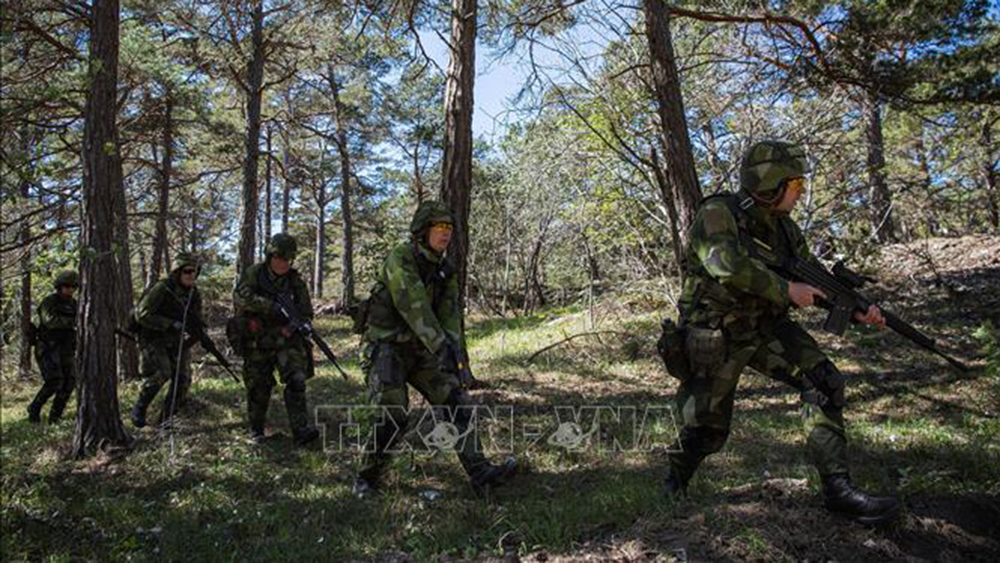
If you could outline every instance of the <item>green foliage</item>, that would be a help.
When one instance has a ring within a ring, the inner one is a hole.
[[[992,322],[986,321],[975,330],[973,336],[979,343],[981,347],[981,352],[985,355],[986,366],[985,370],[988,375],[1000,381],[1000,330],[993,326]]]

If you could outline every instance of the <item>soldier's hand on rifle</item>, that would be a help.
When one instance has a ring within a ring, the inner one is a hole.
[[[886,327],[886,321],[877,305],[871,305],[865,314],[859,311],[854,314],[854,318],[858,321],[870,326],[877,326],[881,329]]]
[[[788,287],[788,295],[790,300],[796,305],[800,307],[807,307],[816,305],[816,296],[824,299],[827,297],[825,293],[819,289],[808,284],[797,282],[789,282]]]
[[[295,332],[295,328],[290,324],[286,324],[281,329],[281,333],[283,337],[287,339],[292,337]]]

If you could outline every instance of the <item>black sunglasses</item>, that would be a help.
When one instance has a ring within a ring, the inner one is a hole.
[[[197,269],[191,268],[185,268],[181,270],[182,275],[183,274],[193,274],[197,273]]]

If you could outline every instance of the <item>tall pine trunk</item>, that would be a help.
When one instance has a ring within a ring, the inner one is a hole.
[[[246,86],[247,103],[246,107],[247,119],[247,131],[243,172],[242,215],[237,268],[239,272],[244,271],[253,264],[255,256],[256,236],[259,208],[258,163],[259,162],[262,94],[265,57],[263,33],[263,25],[264,15],[263,0],[257,0],[252,17],[252,30],[251,35],[252,55],[247,67]]]
[[[173,152],[173,99],[171,90],[168,86],[166,90],[162,135],[163,153],[161,161],[158,204],[151,261],[146,287],[150,286],[157,281],[163,270],[166,260],[165,256],[168,251],[168,242],[167,224],[169,209],[169,195],[172,178]]]
[[[116,95],[119,40],[119,0],[94,0],[92,11],[90,41],[90,81],[86,102],[83,147],[83,208],[81,272],[82,284],[78,320],[76,365],[79,378],[77,415],[73,441],[73,453],[80,458],[99,451],[128,446],[131,440],[120,419],[120,408],[117,392],[117,362],[115,342],[116,304],[115,296],[120,280],[116,263],[116,217],[124,192],[116,120]]]
[[[451,53],[448,69],[444,103],[445,118],[442,197],[450,207],[456,222],[453,238],[449,252],[457,267],[462,308],[465,304],[469,242],[469,217],[471,201],[473,136],[472,132],[474,79],[475,75],[475,51],[477,27],[477,0],[452,0],[450,47]]]
[[[694,220],[702,195],[697,176],[692,148],[687,125],[679,75],[670,30],[669,11],[663,0],[643,0],[646,24],[646,34],[649,47],[652,79],[654,87],[666,168],[665,176],[669,181],[672,198],[664,198],[668,210],[673,206],[676,211],[676,218],[670,217],[676,224],[674,230],[680,238],[680,244],[674,247],[685,247],[688,241],[690,226]]]
[[[281,219],[282,228],[281,232],[287,233],[289,228],[290,198],[291,190],[290,179],[292,176],[291,166],[290,141],[290,136],[287,129],[283,132],[283,164],[284,172],[282,198],[282,221]]]
[[[31,231],[29,218],[25,217],[20,229],[21,245],[20,269],[21,273],[20,318],[20,330],[21,336],[19,354],[19,377],[23,379],[30,379],[32,358],[28,335],[30,330],[32,297],[31,255],[30,246]],[[23,126],[20,133],[21,149],[24,159],[24,166],[30,169],[32,157],[32,135],[29,126]],[[30,183],[28,174],[23,174],[20,184],[20,194],[27,209],[30,197]]]
[[[353,258],[353,223],[351,203],[351,179],[353,175],[350,156],[345,111],[339,96],[340,87],[331,64],[328,68],[328,74],[327,78],[333,97],[334,114],[337,131],[336,141],[341,163],[341,209],[344,233],[342,263],[342,302],[344,306],[351,306],[355,300],[355,292]]]
[[[263,234],[264,241],[270,240],[271,236],[272,210],[272,134],[272,127],[269,123],[266,133],[266,164],[265,168],[266,172],[265,183],[264,227]]]
[[[884,144],[882,127],[881,106],[876,94],[869,92],[864,103],[865,129],[867,144],[867,168],[869,183],[869,195],[870,217],[873,235],[881,243],[895,242],[894,225],[892,214],[892,199],[886,180],[885,169]]]
[[[983,159],[981,164],[986,190],[986,200],[991,222],[991,228],[995,234],[1000,234],[1000,186],[998,186],[997,171],[998,158],[1000,158],[1000,153],[993,140],[992,128],[999,121],[995,119],[991,121],[984,119],[980,140],[983,153]]]
[[[316,193],[317,212],[314,261],[313,282],[313,297],[318,299],[323,297],[323,291],[325,279],[325,265],[326,243],[325,229],[326,219],[326,208],[327,202],[326,195],[325,178],[320,178]]]

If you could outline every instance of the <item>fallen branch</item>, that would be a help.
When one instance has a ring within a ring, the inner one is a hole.
[[[594,331],[574,334],[540,349],[532,354],[527,361],[529,363],[533,362],[535,358],[541,354],[569,341],[582,336],[593,336],[605,334],[612,334],[624,336],[635,336],[631,333],[621,331],[603,330],[601,331]]]

